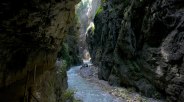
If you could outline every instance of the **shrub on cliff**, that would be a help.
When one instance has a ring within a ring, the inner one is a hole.
[[[95,16],[99,14],[103,11],[103,7],[101,5],[97,10]]]
[[[58,58],[62,58],[61,59],[66,61],[66,64],[67,68],[71,65],[71,61],[68,48],[68,44],[67,43],[63,43],[62,46],[61,50],[58,52]]]

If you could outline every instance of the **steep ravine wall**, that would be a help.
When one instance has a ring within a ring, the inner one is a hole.
[[[57,55],[57,52],[61,49],[60,45],[68,31],[69,26],[70,27],[75,16],[75,6],[80,0],[32,0],[28,1],[20,0],[1,0],[0,3],[0,64],[0,102],[22,102],[26,100],[30,102],[33,97],[35,85],[39,84],[40,80],[45,79],[49,79],[44,77],[54,77],[55,64]],[[59,83],[62,85],[59,87],[65,86],[66,82],[64,83]],[[43,95],[37,95],[40,97]]]
[[[92,26],[92,23],[96,13],[96,11],[100,5],[101,4],[101,0],[81,0],[81,2],[76,5],[76,14],[78,21],[80,25],[80,30],[79,28],[80,33],[79,48],[79,52],[81,57],[84,56],[85,52],[86,54],[87,49],[87,45],[85,41],[86,39],[86,34],[89,26]]]
[[[94,20],[95,27],[95,31],[90,30],[88,31],[87,40],[90,53],[94,64],[96,64],[99,68],[99,72],[98,77],[101,79],[108,80],[111,85],[117,85],[127,87],[134,87],[138,91],[149,97],[154,97],[158,98],[162,97],[166,97],[167,101],[172,102],[174,101],[181,102],[184,100],[184,2],[181,0],[107,0],[103,5],[103,11],[97,14]]]
[[[79,55],[79,39],[80,41],[79,36],[80,36],[79,29],[80,28],[79,24],[76,18],[75,17],[76,21],[75,19],[72,23],[72,26],[69,27],[69,32],[68,30],[67,34],[65,38],[63,43],[62,41],[62,45],[61,43],[62,47],[61,49],[58,53],[58,57],[57,55],[58,59],[66,60],[65,61],[67,62],[67,66],[69,66],[66,68],[70,68],[71,66],[78,65],[82,63],[81,60],[80,56]]]

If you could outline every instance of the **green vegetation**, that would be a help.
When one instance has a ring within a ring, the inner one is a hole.
[[[66,101],[73,102],[82,102],[80,100],[76,100],[74,97],[74,91],[72,90],[66,90],[64,94],[63,95],[63,99],[62,97],[63,101],[64,102],[68,102]]]
[[[69,48],[67,43],[62,43],[62,48],[58,54],[58,58],[62,58],[61,59],[66,61],[66,65],[68,68],[71,64],[71,61],[69,53]]]
[[[68,101],[66,100],[71,100],[72,99],[73,101],[74,91],[70,90],[66,90],[64,94],[63,93],[63,98],[64,102]]]
[[[108,0],[101,0],[102,3],[104,3]]]
[[[93,34],[95,30],[95,26],[93,22],[91,22],[87,29],[87,33],[89,30],[92,30]]]
[[[96,31],[95,30],[95,26],[92,26],[92,32]]]
[[[96,15],[100,14],[103,10],[103,8],[104,7],[100,6],[99,7],[97,10],[95,15]]]
[[[63,43],[62,42],[60,46],[61,46],[60,52],[59,50],[57,58],[61,59],[66,61],[66,64],[67,70],[70,66],[75,65],[76,65],[80,63],[79,52],[79,48],[78,50],[79,44],[78,46],[79,42],[79,24],[78,24],[76,19],[77,19],[76,17],[75,20],[71,23],[73,23],[69,28],[68,32]]]
[[[59,69],[58,69],[60,73],[61,77],[61,79],[65,79],[67,76],[67,72],[66,74],[67,68],[67,62],[64,60],[62,60],[61,68]]]

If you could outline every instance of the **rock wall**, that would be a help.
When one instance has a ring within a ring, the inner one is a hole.
[[[55,68],[44,72],[37,80],[34,85],[34,90],[32,87],[31,91],[33,91],[30,93],[32,97],[30,97],[31,102],[66,102],[66,98],[64,94],[66,93],[67,86],[67,78],[66,67],[67,67],[65,62],[61,60],[57,60],[55,66]]]
[[[63,40],[66,34],[74,19],[75,11],[75,6],[80,0],[32,0],[28,1],[20,0],[1,0],[0,3],[0,64],[0,102],[22,102],[26,100],[29,102],[32,96],[27,93],[30,93],[30,89],[34,89],[34,86],[39,78],[44,76],[45,71],[50,70],[55,68],[55,63],[58,52],[60,48],[60,44]]]
[[[72,26],[69,27],[69,31],[68,31],[66,36],[64,42],[61,43],[62,47],[62,49],[58,52],[58,56],[56,56],[60,59],[67,61],[67,65],[69,69],[70,66],[79,65],[81,62],[82,64],[81,59],[83,58],[80,58],[79,51],[79,39],[80,41],[79,36],[80,36],[79,29],[80,27],[78,22],[77,21],[76,19],[75,21],[71,22],[73,23]]]
[[[85,52],[87,49],[87,45],[85,41],[86,41],[86,35],[89,25],[90,27],[92,23],[91,23],[93,20],[95,16],[96,11],[100,5],[101,4],[101,0],[81,0],[81,2],[76,5],[76,14],[78,21],[80,25],[80,30],[79,28],[80,34],[79,39],[80,37],[79,44],[80,47],[79,48],[80,57],[83,57]]]
[[[91,56],[94,64],[100,67],[99,68],[98,77],[101,79],[108,80],[111,85],[117,85],[127,87],[133,87],[145,95],[149,97],[153,97],[160,98],[166,97],[169,102],[173,101],[182,102],[184,98],[184,2],[181,0],[107,0],[103,5],[103,11],[97,14],[94,20],[95,26],[95,31],[90,30],[88,31],[87,40]]]

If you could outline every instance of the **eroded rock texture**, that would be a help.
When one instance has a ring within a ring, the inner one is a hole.
[[[79,0],[31,0],[27,1],[21,0],[1,0],[0,3],[0,64],[0,102],[18,102],[22,101],[26,99],[26,100],[30,101],[32,97],[29,93],[33,92],[29,90],[34,89],[34,85],[36,84],[39,77],[50,76],[44,74],[46,70],[50,70],[55,68],[55,64],[57,53],[60,48],[60,43],[64,40],[65,35],[68,31],[68,29],[71,25],[71,23],[74,18],[75,6]],[[50,77],[52,77],[52,73]]]
[[[62,45],[62,49],[58,52],[58,56],[56,56],[60,59],[62,59],[66,61],[67,63],[68,69],[70,66],[79,65],[81,62],[81,58],[79,56],[79,33],[80,35],[79,31],[79,27],[80,29],[79,22],[78,24],[76,19],[75,21],[72,22],[72,26],[69,27],[69,31],[68,31],[64,41],[61,45]]]
[[[184,32],[184,4],[183,0],[107,0],[107,2],[103,4],[103,11],[96,16],[94,21],[95,25],[95,29],[94,33],[91,31],[88,32],[87,40],[89,47],[90,52],[94,63],[99,66],[99,78],[101,79],[108,80],[110,84],[114,85],[118,85],[128,87],[134,87],[145,95],[151,97],[157,97],[166,96],[168,101],[175,101],[182,102],[184,99]]]

